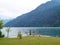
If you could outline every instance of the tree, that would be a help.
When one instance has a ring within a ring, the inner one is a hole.
[[[6,30],[7,34],[7,39],[9,36],[10,28],[9,26]]]
[[[0,20],[0,32],[3,27],[3,22],[4,21]]]
[[[29,31],[29,35],[31,36],[32,35],[32,31],[30,29]]]
[[[33,31],[32,33],[33,37],[35,35],[35,31]]]
[[[22,35],[21,32],[18,32],[18,38],[21,39],[22,39]]]
[[[41,32],[39,31],[38,33],[40,38]]]
[[[0,20],[0,38],[5,36],[3,35],[2,34],[1,30],[3,27],[3,22],[4,21]]]
[[[1,30],[0,33],[0,38],[3,38],[4,36],[4,34],[3,36]]]

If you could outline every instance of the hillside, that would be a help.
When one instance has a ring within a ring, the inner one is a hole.
[[[60,27],[60,2],[58,1],[53,1],[55,0],[51,1],[50,1],[37,7],[36,9],[28,13],[24,14],[23,15],[18,17],[15,19],[11,21],[10,21],[3,26],[9,27],[7,26],[16,27]]]

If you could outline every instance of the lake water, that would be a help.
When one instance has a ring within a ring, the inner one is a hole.
[[[9,37],[13,38],[11,37],[17,37],[19,31],[20,32],[21,32],[23,36],[24,36],[28,35],[26,33],[30,34],[29,33],[29,30],[32,30],[30,31],[35,32],[35,36],[36,34],[37,36],[39,31],[41,34],[41,35],[54,36],[60,36],[60,27],[10,27]],[[6,29],[9,27],[5,27],[1,30],[5,36],[6,38],[7,36],[7,34]]]

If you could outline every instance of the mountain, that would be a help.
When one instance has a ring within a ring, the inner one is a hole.
[[[1,15],[0,14],[0,19],[3,20],[3,24],[5,24],[11,20],[13,20],[11,18]]]
[[[3,20],[3,24],[4,26],[7,22],[11,21],[11,19],[1,19]]]
[[[18,17],[15,19],[10,21],[3,26],[9,27],[7,26],[16,27],[60,27],[60,2],[56,0],[51,0],[53,1],[50,1],[37,7],[36,9],[28,13],[24,14],[23,15]]]
[[[53,0],[51,1],[60,2],[60,0]]]

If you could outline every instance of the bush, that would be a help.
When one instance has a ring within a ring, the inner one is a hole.
[[[4,36],[4,34],[3,36],[1,30],[0,33],[0,38],[3,38]]]
[[[21,32],[18,32],[18,38],[21,39],[22,39],[22,35]]]

